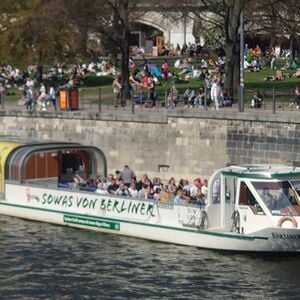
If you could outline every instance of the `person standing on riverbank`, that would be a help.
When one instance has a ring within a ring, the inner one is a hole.
[[[122,85],[121,84],[121,76],[119,75],[117,75],[114,80],[112,84],[113,88],[113,92],[115,96],[114,101],[114,106],[117,107],[118,107],[120,103],[119,103],[120,101]]]
[[[220,80],[217,78],[215,78],[211,87],[211,98],[213,106],[212,110],[213,109],[219,110],[220,105],[220,101],[223,97],[223,95],[222,88],[220,84]]]
[[[295,100],[296,108],[299,109],[300,105],[300,85],[297,85],[295,89]]]

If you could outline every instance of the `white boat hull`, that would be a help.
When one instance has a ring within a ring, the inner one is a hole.
[[[37,221],[47,222],[55,224],[129,236],[157,241],[211,249],[239,251],[272,252],[300,252],[300,233],[298,229],[275,228],[269,228],[249,234],[232,233],[229,229],[214,229],[210,228],[201,230],[198,228],[201,209],[193,206],[174,205],[119,197],[101,196],[93,193],[56,189],[49,189],[12,184],[6,184],[6,199],[0,200],[0,213],[6,215]]]

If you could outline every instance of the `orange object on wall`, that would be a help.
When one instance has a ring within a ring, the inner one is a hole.
[[[59,106],[61,110],[78,110],[79,108],[79,103],[78,99],[79,97],[78,90],[77,88],[74,88],[70,89],[61,89],[59,92]]]

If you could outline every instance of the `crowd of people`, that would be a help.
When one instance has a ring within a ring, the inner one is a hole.
[[[177,59],[172,67],[166,58],[162,59],[161,65],[153,63],[149,59],[143,58],[142,62],[138,63],[131,57],[129,61],[130,70],[129,81],[135,104],[139,105],[141,104],[148,107],[155,107],[158,99],[158,94],[155,88],[159,85],[164,85],[168,82],[172,82],[169,86],[166,97],[168,108],[174,108],[181,99],[187,107],[203,108],[205,97],[207,101],[206,104],[213,103],[214,108],[218,109],[221,107],[232,105],[232,101],[223,90],[225,62],[223,57],[218,57],[202,58],[198,63],[192,62],[192,57],[183,56]],[[121,76],[117,74],[113,83],[113,89],[115,96],[115,103],[117,107],[121,96]],[[179,93],[180,84],[189,82],[191,78],[199,80],[199,87],[195,90],[190,87],[186,89],[184,93]]]
[[[132,197],[147,200],[155,200],[165,202],[172,202],[178,204],[195,204],[199,203],[204,204],[207,198],[208,181],[205,179],[195,178],[192,184],[187,179],[180,179],[178,184],[173,176],[170,178],[167,183],[163,183],[159,177],[156,177],[151,180],[147,174],[143,174],[140,179],[137,178],[134,171],[126,164],[122,170],[116,170],[114,174],[109,174],[107,178],[104,179],[99,177],[84,179],[77,171],[74,177],[74,183],[75,187],[84,190],[93,191],[101,195],[114,195]]]
[[[56,100],[59,88],[64,88],[79,87],[81,84],[81,78],[91,74],[98,76],[111,75],[116,75],[116,70],[110,59],[97,63],[91,62],[87,64],[85,63],[77,64],[70,66],[59,64],[52,67],[48,67],[43,70],[39,65],[29,65],[26,69],[22,71],[18,68],[11,65],[7,65],[0,67],[0,89],[1,95],[6,94],[15,93],[14,89],[18,89],[21,92],[22,96],[19,103],[25,106],[29,110],[37,109],[38,110],[45,111],[51,105],[56,111],[57,107]]]
[[[206,105],[218,111],[221,107],[232,106],[233,99],[224,89],[224,80],[225,66],[224,51],[220,51],[210,54],[203,55],[203,49],[196,44],[187,45],[172,47],[165,46],[164,51],[166,56],[162,58],[160,63],[154,63],[142,53],[138,58],[130,57],[129,62],[130,71],[129,76],[130,91],[135,104],[147,107],[156,107],[159,99],[159,94],[156,89],[158,85],[166,85],[165,105],[172,110],[181,100],[185,107],[202,108]],[[117,72],[116,68],[110,59],[106,59],[99,62],[93,62],[77,64],[72,66],[58,65],[46,69],[41,73],[37,65],[31,65],[24,71],[10,65],[0,67],[0,88],[1,94],[8,92],[12,87],[17,88],[21,91],[22,95],[21,103],[29,110],[35,109],[44,111],[51,107],[57,110],[56,97],[61,87],[76,87],[80,86],[82,78],[90,74],[97,76],[114,76],[113,84],[114,106],[122,105],[121,100],[123,91],[121,74]],[[249,49],[246,43],[244,53],[246,69],[250,71],[261,71],[261,58],[265,56],[259,45]],[[275,71],[277,54],[274,47],[267,54],[271,57],[270,68],[275,70],[274,75],[264,77],[263,81],[284,80],[289,77],[300,78],[300,68],[296,68],[294,75],[277,68]],[[199,80],[199,86],[195,88],[191,86],[184,90],[179,86],[183,83],[188,85],[191,79]],[[179,55],[171,65],[170,55]]]

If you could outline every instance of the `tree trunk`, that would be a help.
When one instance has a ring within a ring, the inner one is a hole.
[[[123,91],[122,95],[123,99],[130,99],[130,95],[129,74],[129,43],[130,31],[129,16],[130,10],[129,12],[129,7],[128,0],[124,0],[122,7],[123,21],[123,25],[122,32],[123,30],[122,39],[122,44],[121,48],[122,56],[122,62],[121,66],[122,74],[122,85]]]
[[[240,52],[239,39],[240,15],[243,5],[243,0],[235,1],[232,4],[225,7],[225,49],[226,55],[225,70],[225,74],[224,89],[230,96],[234,96],[234,90],[239,86],[240,74],[240,57],[239,50]]]
[[[295,34],[293,33],[290,34],[289,47],[290,53],[289,62],[289,66],[292,66],[292,64],[295,59]]]
[[[125,98],[126,99],[130,99],[130,94],[129,75],[129,31],[125,31],[127,32],[124,32],[124,37],[123,46],[121,50],[122,52],[122,62],[121,66],[122,80],[123,94]]]
[[[226,59],[225,68],[225,74],[224,89],[231,97],[233,94],[233,86],[234,78],[233,80],[234,62],[234,58],[233,54],[234,52],[233,50],[234,46],[233,44],[228,42],[228,43],[225,44]]]

